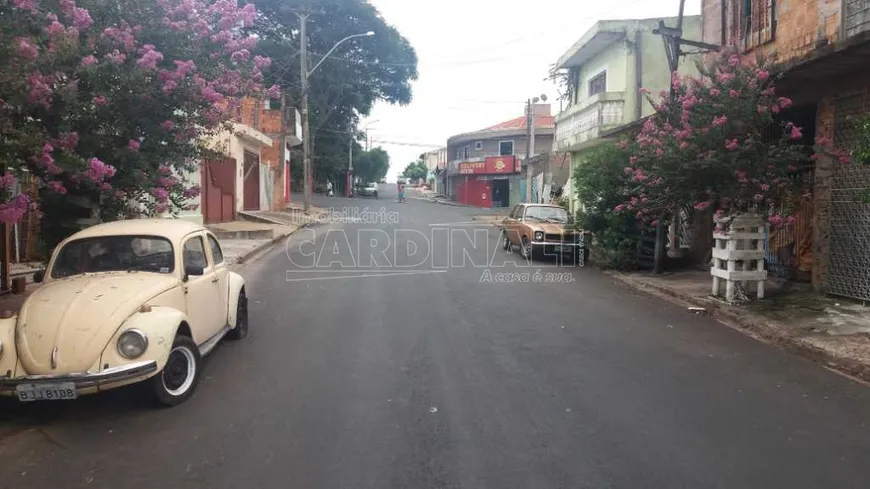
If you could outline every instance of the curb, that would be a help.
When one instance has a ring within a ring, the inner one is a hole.
[[[743,313],[734,310],[734,306],[710,298],[706,299],[684,295],[662,286],[633,280],[628,276],[614,271],[603,271],[609,276],[637,290],[643,291],[682,306],[687,305],[704,308],[710,316],[719,322],[757,340],[772,344],[782,349],[796,354],[864,382],[870,382],[870,365],[858,362],[852,359],[833,354],[829,351],[807,342],[801,338],[784,334],[781,329],[772,326],[779,322],[757,316],[751,313]]]
[[[239,265],[244,264],[253,257],[270,248],[276,244],[301,230],[312,226],[314,223],[307,223],[300,226],[296,229],[290,232],[282,234],[260,245],[238,257],[235,263]]]

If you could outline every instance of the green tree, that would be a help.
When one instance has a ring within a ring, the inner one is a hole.
[[[354,162],[354,175],[358,177],[365,182],[377,182],[383,179],[386,175],[389,169],[389,154],[379,147],[368,151],[363,151],[355,155]]]
[[[267,84],[277,83],[294,100],[300,100],[298,12],[309,12],[308,28],[310,67],[319,62],[336,43],[347,36],[373,31],[376,36],[354,39],[343,44],[312,74],[310,81],[310,111],[312,160],[316,178],[321,181],[321,176],[339,174],[346,169],[349,129],[357,127],[360,117],[368,115],[377,101],[405,105],[412,101],[411,82],[417,79],[417,56],[410,44],[393,26],[387,24],[375,7],[364,0],[257,0],[256,4],[259,14],[255,29],[261,40],[258,45],[264,55],[273,59],[272,68],[265,73]]]
[[[424,162],[420,161],[416,161],[408,164],[403,172],[403,177],[413,180],[426,179],[428,174],[428,170]]]

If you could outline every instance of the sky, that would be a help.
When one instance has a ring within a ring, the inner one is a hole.
[[[524,105],[527,99],[545,94],[553,105],[553,115],[560,111],[555,84],[547,79],[550,67],[599,20],[630,19],[677,16],[680,0],[543,0],[508,2],[497,0],[368,0],[380,11],[386,22],[395,26],[417,51],[419,78],[413,85],[413,102],[403,107],[378,104],[360,126],[367,126],[373,146],[381,146],[389,153],[391,165],[387,180],[393,182],[409,163],[416,160],[421,153],[443,147],[450,136],[491,126],[523,115]],[[701,0],[687,0],[685,15],[699,15]]]

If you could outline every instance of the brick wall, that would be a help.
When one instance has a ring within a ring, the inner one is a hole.
[[[830,184],[834,162],[831,157],[823,157],[816,161],[813,191],[813,254],[812,281],[814,289],[821,292],[826,288],[827,282],[829,250],[829,229],[831,193]],[[827,96],[822,98],[817,107],[816,122],[816,137],[834,138],[834,96]]]
[[[240,122],[261,132],[273,140],[272,146],[262,148],[260,154],[260,163],[271,167],[272,187],[272,210],[280,210],[284,208],[284,168],[281,162],[281,107],[267,110],[264,101],[251,98],[244,98],[241,103],[237,117]]]
[[[777,62],[784,62],[808,54],[822,42],[836,42],[840,36],[840,14],[841,0],[774,0],[777,23],[772,41],[750,50],[774,56]],[[723,15],[722,6],[725,2],[725,22],[726,34],[733,31],[733,13],[745,0],[702,0],[702,35],[705,42],[716,44],[722,44],[722,35]],[[725,44],[732,44],[736,42],[729,34]]]

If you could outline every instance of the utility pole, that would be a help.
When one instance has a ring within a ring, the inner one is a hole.
[[[352,125],[349,129],[349,161],[346,182],[346,196],[349,197],[352,195],[353,167],[353,145],[354,139],[353,134],[353,130]]]
[[[281,99],[281,122],[280,126],[281,130],[279,158],[280,162],[278,174],[280,176],[281,180],[282,189],[284,189],[284,206],[289,202],[289,189],[286,184],[289,173],[287,158],[287,146],[286,142],[287,122],[286,96],[282,90]]]
[[[660,21],[658,28],[653,30],[654,34],[662,35],[669,68],[672,77],[678,73],[682,45],[688,45],[707,50],[719,50],[719,46],[696,41],[687,40],[682,38],[682,30],[684,15],[685,0],[680,0],[678,17],[676,28],[665,27],[664,21]],[[660,219],[656,229],[656,235],[654,257],[654,273],[662,273],[667,238],[665,228],[663,223],[664,219]],[[679,227],[678,220],[680,216],[680,209],[673,209],[673,233],[675,237],[672,248],[679,247]],[[669,82],[670,87],[669,95],[672,104],[676,96],[676,92],[671,78]]]
[[[303,154],[304,204],[303,210],[306,214],[310,211],[311,199],[310,147],[309,106],[308,72],[307,61],[307,21],[309,14],[297,14],[300,20],[300,77],[302,97],[302,120]]]

